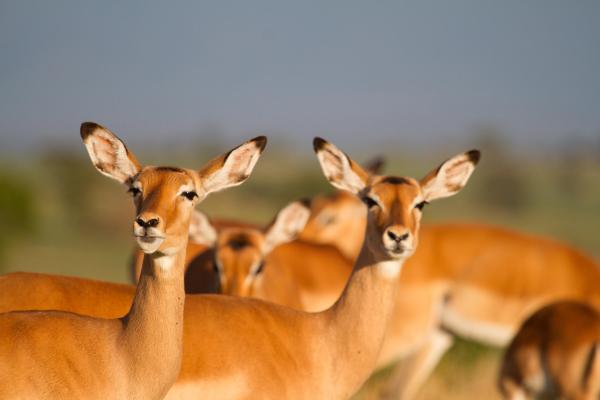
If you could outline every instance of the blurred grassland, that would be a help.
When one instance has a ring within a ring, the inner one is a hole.
[[[133,207],[125,188],[95,171],[82,147],[79,152],[62,149],[50,149],[26,159],[4,156],[0,162],[0,272],[31,271],[80,276],[127,283],[129,276],[127,265],[134,243],[131,236]],[[431,205],[425,211],[424,222],[453,221],[474,221],[502,225],[563,240],[600,258],[600,154],[584,147],[578,152],[519,155],[504,147],[483,142],[483,158],[467,187],[458,195]],[[268,148],[248,181],[241,186],[211,195],[199,208],[212,217],[223,217],[267,224],[278,209],[293,199],[333,191],[323,177],[309,145],[302,149]],[[494,382],[500,352],[460,340],[445,357],[433,376],[419,395],[419,399],[497,398]],[[463,148],[449,146],[447,151],[396,151],[388,146],[384,152],[367,149],[348,152],[359,162],[381,153],[388,161],[385,171],[391,174],[420,177]],[[174,148],[164,156],[158,151],[133,149],[142,163],[199,167],[209,159],[231,147],[234,143],[220,148]],[[357,398],[374,399],[389,370],[378,372]]]

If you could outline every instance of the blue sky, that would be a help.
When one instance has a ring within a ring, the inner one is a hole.
[[[263,131],[276,140],[307,141],[316,134],[340,141],[403,141],[434,143],[462,137],[481,123],[492,123],[508,133],[515,143],[558,143],[573,134],[591,137],[600,135],[600,2],[596,1],[343,1],[241,1],[153,2],[19,1],[0,1],[0,147],[30,148],[54,140],[75,141],[81,120],[99,121],[123,137],[151,141],[167,135],[185,140],[213,130],[233,141]]]

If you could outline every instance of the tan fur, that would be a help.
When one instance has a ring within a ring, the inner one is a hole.
[[[432,349],[443,354],[441,347],[430,341],[442,324],[449,331],[490,345],[503,346],[509,342],[524,319],[540,306],[559,299],[576,299],[600,308],[600,292],[596,284],[600,279],[600,268],[596,261],[570,246],[558,241],[484,224],[445,223],[422,225],[420,234],[421,242],[414,255],[405,264],[396,296],[396,310],[388,328],[378,365],[385,366],[398,360],[404,360],[399,369],[417,378],[413,380],[394,372],[388,391],[398,397],[409,398],[405,391],[414,391],[427,377],[413,361],[431,357]],[[335,246],[348,258],[355,259],[362,243],[366,223],[364,202],[348,192],[339,191],[330,195],[320,196],[311,201],[311,217],[300,234],[301,239],[276,248],[267,258],[264,277],[253,285],[251,296],[310,311],[326,309],[337,298],[350,274],[351,266],[327,247]],[[185,281],[204,282],[215,281],[210,263],[203,269],[189,268]],[[204,284],[196,293],[219,289],[214,286],[207,288]],[[326,269],[318,260],[323,257],[331,261]],[[320,249],[313,247],[312,243],[324,244]],[[296,293],[302,294],[299,306]]]
[[[313,398],[317,396],[324,399],[347,398],[362,384],[374,367],[386,327],[394,306],[396,286],[393,271],[398,275],[403,260],[409,256],[409,251],[401,255],[376,243],[382,240],[382,236],[370,235],[366,237],[370,243],[359,256],[350,279],[338,301],[330,308],[320,313],[310,314],[255,300],[213,295],[190,295],[186,297],[184,336],[184,352],[181,374],[167,398],[178,398],[182,396],[210,398]],[[64,308],[72,307],[78,295],[85,291],[85,284],[80,279],[77,285],[67,285],[61,296],[54,294],[44,302]],[[387,184],[364,188],[383,193],[387,191],[395,194],[383,196],[391,202],[384,205],[391,210],[413,207],[412,203],[404,205],[405,195]],[[369,215],[369,232],[375,232],[385,226],[398,226],[397,213],[390,213],[388,221],[374,210]],[[57,282],[68,278],[52,277],[54,291]],[[22,279],[24,275],[11,275],[4,279]],[[411,233],[417,236],[417,224],[412,224]],[[105,295],[116,286],[107,284]],[[125,296],[124,290],[109,295]],[[94,300],[89,305],[94,309]]]
[[[584,304],[570,301],[563,301],[548,305],[537,311],[525,321],[505,353],[499,377],[499,388],[506,399],[514,397],[515,393],[522,393],[532,397],[548,396],[570,400],[597,399],[600,395],[600,327],[600,312]]]
[[[199,191],[204,198],[209,192],[233,185],[225,180],[220,180],[208,190],[199,184],[212,175],[201,175],[194,171],[157,167],[142,167],[119,139],[109,131],[95,123],[83,123],[81,129],[81,135],[94,165],[100,172],[138,190],[134,196],[137,213],[134,224],[134,230],[138,243],[146,252],[139,282],[135,292],[116,286],[126,300],[105,299],[106,288],[100,289],[98,284],[89,285],[90,292],[102,296],[96,300],[97,313],[92,313],[96,318],[70,313],[65,311],[86,311],[84,307],[62,308],[64,311],[18,311],[0,314],[0,398],[21,398],[162,399],[177,377],[180,369],[182,349],[184,291],[184,262],[192,211],[200,195],[192,199],[182,198],[181,187]],[[249,143],[259,154],[265,139],[258,138]],[[215,171],[223,171],[225,158],[217,159]],[[47,278],[46,290],[58,283]],[[107,310],[108,304],[119,309]],[[16,275],[22,282],[26,275]],[[70,298],[71,302],[77,303],[79,298]],[[86,281],[68,283],[78,285]]]
[[[425,377],[411,361],[429,354],[433,345],[428,340],[441,324],[450,331],[490,345],[507,345],[524,319],[538,307],[560,299],[575,299],[600,308],[600,291],[596,284],[600,279],[600,267],[596,261],[570,246],[561,242],[504,228],[480,224],[445,223],[421,226],[421,243],[413,257],[407,261],[399,281],[400,288],[397,293],[397,310],[392,320],[381,354],[379,365],[383,366],[401,358],[405,363],[398,368],[415,376]],[[322,196],[313,201],[313,213],[300,237],[304,240],[334,245],[348,257],[355,257],[358,250],[356,243],[363,238],[357,229],[367,222],[356,215],[365,205],[342,191],[332,195]],[[405,391],[421,384],[423,380],[410,382],[398,372],[392,375],[398,378],[387,390],[398,398],[409,398]],[[336,280],[345,279],[342,273]]]

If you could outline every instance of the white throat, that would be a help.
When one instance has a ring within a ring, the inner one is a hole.
[[[399,276],[403,266],[404,260],[388,260],[386,261],[382,261],[377,263],[376,267],[378,272],[383,278],[388,279],[394,279]]]

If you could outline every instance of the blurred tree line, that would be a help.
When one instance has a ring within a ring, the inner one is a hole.
[[[6,248],[10,243],[10,241],[17,240],[26,235],[32,234],[35,228],[36,214],[33,191],[32,186],[24,177],[17,174],[13,174],[4,169],[0,169],[0,267],[0,272],[5,262]]]
[[[467,190],[454,200],[442,203],[428,210],[427,222],[452,219],[498,223],[520,229],[554,236],[600,254],[594,227],[600,223],[600,136],[596,141],[567,139],[558,150],[528,149],[515,148],[500,130],[492,126],[482,126],[469,136],[469,146],[479,147],[483,153],[482,161]],[[0,169],[0,267],[7,262],[7,252],[17,244],[20,252],[32,252],[13,264],[35,264],[37,250],[43,250],[45,259],[51,258],[56,266],[63,260],[70,262],[63,254],[75,245],[84,246],[85,252],[104,246],[104,251],[115,248],[128,249],[133,245],[130,236],[130,222],[133,210],[126,189],[99,175],[91,165],[84,150],[60,148],[45,148],[42,153],[31,156],[26,165]],[[316,161],[310,153],[297,155],[294,149],[270,148],[247,183],[239,187],[207,198],[200,208],[212,217],[240,218],[252,222],[266,224],[278,209],[293,199],[333,191],[323,177]],[[150,148],[133,147],[142,162],[155,165],[167,163],[195,168],[228,147],[224,144],[210,146],[204,143],[171,148],[169,154]],[[419,152],[399,151],[386,147],[389,165],[384,172],[399,173],[423,172],[439,161],[439,149]],[[356,160],[362,161],[373,156],[373,148],[351,153]],[[98,265],[104,262],[99,254]]]

